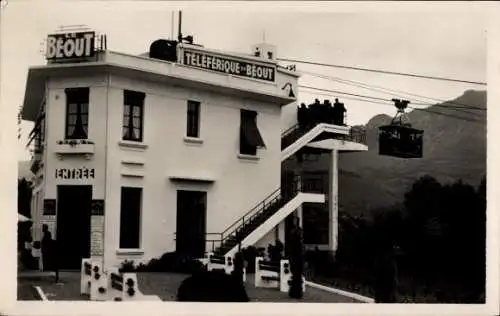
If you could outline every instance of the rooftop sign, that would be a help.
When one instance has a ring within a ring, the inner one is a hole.
[[[276,66],[267,66],[253,61],[236,58],[229,56],[223,56],[208,52],[203,52],[186,48],[184,48],[183,55],[183,64],[194,67],[227,74],[272,82],[275,81]]]
[[[72,32],[74,33],[58,34],[52,34],[47,37],[47,43],[45,55],[47,60],[56,62],[63,61],[82,61],[95,56],[95,32]]]

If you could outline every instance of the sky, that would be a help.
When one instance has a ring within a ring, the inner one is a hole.
[[[466,2],[445,5],[403,4],[394,3],[389,6],[367,5],[323,2],[316,5],[246,3],[188,3],[141,1],[35,1],[9,0],[1,12],[0,51],[1,105],[15,112],[23,102],[27,72],[30,66],[44,65],[45,61],[42,52],[44,38],[62,25],[83,25],[108,35],[108,49],[131,54],[140,54],[147,51],[151,42],[159,38],[169,38],[172,33],[172,12],[183,8],[183,35],[194,35],[195,42],[209,48],[232,52],[251,53],[251,45],[263,42],[274,44],[277,48],[277,57],[333,64],[485,82],[487,75],[486,60],[487,46],[486,35],[487,23],[485,7]],[[334,77],[443,100],[454,99],[469,89],[484,90],[485,86],[421,79],[300,64],[296,64],[298,71],[304,73],[299,81],[300,85],[390,99],[401,96],[380,93],[316,76]],[[363,124],[376,114],[395,115],[395,108],[388,103],[383,105],[348,99],[344,94],[324,94],[301,88],[298,92],[299,102],[311,103],[316,98],[333,100],[337,96],[346,106],[349,125]],[[19,160],[30,160],[30,155],[25,145],[33,123],[22,122],[22,136],[17,148]],[[436,103],[429,99],[407,96],[410,101]],[[177,16],[176,12],[173,34],[177,34]]]

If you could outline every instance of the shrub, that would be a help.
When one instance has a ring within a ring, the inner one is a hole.
[[[198,302],[248,302],[249,298],[242,283],[238,282],[234,277],[227,275],[223,272],[217,271],[201,271],[194,274],[183,281],[178,289],[177,296],[177,301]]]
[[[135,263],[134,265],[134,261],[130,261],[126,260],[124,261],[123,261],[120,268],[119,267],[119,272],[124,273],[132,272],[136,272],[137,269]]]
[[[121,272],[162,272],[183,273],[187,273],[189,274],[204,270],[204,266],[201,262],[194,258],[174,252],[166,253],[159,258],[153,258],[146,264],[135,265],[133,261],[124,261],[121,266]]]

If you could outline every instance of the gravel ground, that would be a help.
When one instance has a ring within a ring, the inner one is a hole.
[[[80,275],[78,272],[60,272],[60,283],[55,284],[53,278],[49,278],[34,280],[28,280],[24,279],[19,282],[18,296],[20,300],[26,300],[30,299],[26,286],[39,285],[42,289],[49,300],[86,300],[89,298],[79,295]],[[356,300],[340,295],[309,287],[307,287],[303,299],[297,300],[289,298],[287,293],[283,293],[276,289],[255,288],[253,284],[254,279],[254,275],[250,274],[247,277],[246,290],[252,302],[290,302],[313,303],[356,303]],[[164,301],[175,301],[177,289],[183,281],[188,275],[169,273],[138,273],[139,290],[146,295],[157,295]]]

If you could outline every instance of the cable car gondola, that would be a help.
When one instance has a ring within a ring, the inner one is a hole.
[[[423,154],[423,130],[419,130],[412,127],[405,110],[410,102],[405,100],[393,99],[398,110],[395,117],[392,119],[391,124],[379,127],[379,155],[383,155],[401,158],[422,158]]]

